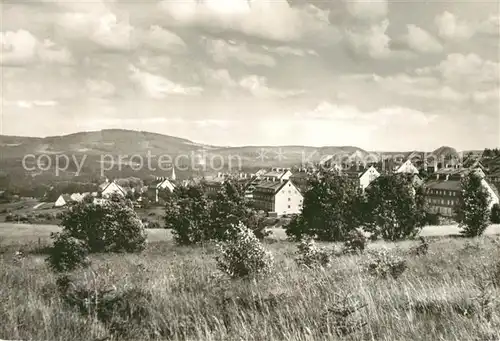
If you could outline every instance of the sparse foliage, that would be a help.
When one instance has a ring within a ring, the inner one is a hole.
[[[296,260],[297,264],[312,268],[313,267],[326,267],[330,265],[331,259],[330,252],[324,248],[319,247],[312,238],[306,238],[299,243],[298,248]]]
[[[355,254],[362,253],[365,249],[368,241],[366,237],[362,231],[356,230],[352,230],[347,236],[343,246],[343,253],[346,254]]]
[[[398,255],[386,249],[378,249],[370,252],[366,266],[367,271],[372,275],[378,277],[386,279],[386,278],[391,277],[395,279],[399,278],[407,268],[407,263],[405,259]]]

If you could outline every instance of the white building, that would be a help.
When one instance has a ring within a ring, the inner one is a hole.
[[[102,186],[102,197],[105,198],[109,198],[112,194],[116,194],[124,197],[126,196],[126,192],[121,186],[117,184],[113,181],[114,182],[109,182],[104,186]]]
[[[275,214],[279,216],[287,214],[297,214],[301,212],[303,203],[303,197],[300,191],[290,180],[276,181],[267,180],[261,182],[255,186],[252,195],[253,204],[256,209],[263,210],[271,214]]]
[[[370,166],[370,167],[364,170],[358,171],[348,171],[343,173],[357,182],[358,182],[361,189],[364,192],[369,185],[376,179],[382,175],[372,166]]]
[[[419,174],[419,170],[417,168],[411,161],[412,160],[407,160],[398,168],[396,169],[395,173],[415,174]]]

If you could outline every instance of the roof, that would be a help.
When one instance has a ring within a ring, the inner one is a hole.
[[[444,190],[461,191],[462,188],[460,180],[433,180],[435,181],[431,181],[426,184],[426,188],[431,189]]]
[[[103,193],[107,188],[113,184],[125,195],[126,195],[126,191],[119,185],[114,182],[114,181],[109,183],[108,182],[107,186],[106,186],[102,189]]]
[[[269,190],[275,191],[272,193],[276,193],[290,181],[263,181],[255,185],[254,191],[257,191],[262,190],[268,192],[269,192]]]
[[[498,198],[500,199],[500,194],[497,186],[491,182],[487,180],[485,180],[486,182],[491,188],[497,197]]]
[[[61,195],[64,201],[67,202],[71,202],[72,200],[70,194],[63,194]]]

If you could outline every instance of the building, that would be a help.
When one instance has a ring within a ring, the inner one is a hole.
[[[419,174],[419,170],[417,168],[412,162],[409,158],[408,160],[403,163],[403,164],[396,169],[395,173],[415,174]]]
[[[448,170],[447,173],[440,169],[429,182],[425,185],[426,189],[426,199],[431,213],[439,214],[445,216],[454,216],[455,209],[459,202],[462,190],[461,179],[472,171],[476,172],[480,176],[483,187],[488,193],[490,197],[489,210],[495,204],[500,203],[500,195],[496,186],[490,181],[486,177],[484,173],[480,168],[470,169],[463,168],[461,169]]]
[[[290,169],[286,168],[272,168],[272,170],[261,175],[260,178],[264,180],[277,181],[282,181],[289,180],[292,175],[292,173]]]
[[[54,205],[54,207],[63,207],[72,202],[71,196],[68,194],[61,194],[55,202]]]
[[[266,180],[256,185],[253,191],[253,197],[252,199],[253,205],[256,209],[264,211],[271,215],[276,215],[278,216],[292,214],[297,214],[301,212],[303,203],[303,197],[299,189],[289,180],[278,181]]]
[[[102,187],[102,191],[101,193],[103,198],[108,198],[112,195],[114,194],[119,195],[125,197],[127,193],[126,192],[121,186],[112,181],[100,186],[101,189]]]
[[[381,175],[374,166],[370,166],[370,167],[366,169],[352,170],[343,171],[341,174],[350,178],[360,185],[359,186],[363,192],[364,192],[369,185],[376,179]]]

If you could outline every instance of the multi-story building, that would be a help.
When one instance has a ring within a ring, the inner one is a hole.
[[[257,209],[267,212],[271,215],[278,215],[278,216],[290,214],[297,214],[301,212],[303,201],[303,197],[299,189],[289,180],[275,181],[269,180],[265,180],[256,185],[253,191],[252,198],[253,206]]]
[[[340,173],[348,177],[356,182],[359,186],[363,192],[364,192],[369,185],[376,179],[381,175],[375,168],[373,165],[365,169],[362,169],[343,171]]]
[[[475,168],[451,168],[438,170],[430,180],[425,184],[426,192],[426,198],[430,212],[446,216],[454,216],[456,208],[459,203],[460,197],[462,192],[461,179],[473,171],[482,178],[481,182],[483,187],[488,193],[490,198],[489,209],[495,204],[500,203],[500,196],[497,188],[492,182],[487,179],[483,170],[479,167]]]

